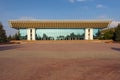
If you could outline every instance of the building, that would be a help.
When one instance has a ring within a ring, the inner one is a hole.
[[[25,39],[23,40],[82,40],[80,39],[87,40],[93,40],[96,35],[97,37],[97,33],[102,29],[108,27],[108,25],[112,22],[109,20],[10,20],[9,22],[11,27],[19,30],[20,38],[21,40]]]

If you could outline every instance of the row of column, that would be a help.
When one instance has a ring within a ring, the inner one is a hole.
[[[27,40],[37,40],[35,39],[35,35],[36,33],[35,28],[28,28],[27,31]],[[93,28],[85,28],[85,40],[93,40]]]

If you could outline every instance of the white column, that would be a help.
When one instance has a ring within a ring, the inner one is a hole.
[[[93,29],[91,27],[90,32],[90,40],[93,40]]]
[[[27,40],[35,40],[36,39],[35,36],[35,28],[28,28],[27,31]]]
[[[28,27],[27,32],[27,40],[31,40],[30,33],[30,29]]]
[[[86,28],[85,31],[85,40],[93,40],[93,29],[91,28]]]
[[[35,33],[35,28],[32,28],[32,40],[33,40],[37,39],[34,37],[36,36]]]
[[[85,40],[88,40],[88,28],[85,28]]]

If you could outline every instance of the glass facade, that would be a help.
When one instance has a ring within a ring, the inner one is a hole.
[[[83,36],[85,32],[84,33],[84,29],[36,29],[36,33],[37,39],[48,39],[61,40],[66,39],[67,40],[69,38],[73,39],[71,38],[75,39],[74,38],[80,38],[78,39],[82,38],[80,39],[84,38],[81,36]],[[76,36],[77,37],[75,37],[75,36]]]
[[[101,29],[96,28],[94,29],[93,30],[93,38],[96,39],[97,39],[100,33]]]
[[[19,29],[20,37],[21,40],[27,40],[27,29]]]
[[[82,29],[41,29],[37,28],[35,33],[36,35],[36,40],[83,40],[85,35],[85,29],[81,28]],[[21,40],[27,40],[27,29],[19,29],[20,37]],[[93,29],[93,35],[94,39],[97,37],[100,30],[101,29]]]

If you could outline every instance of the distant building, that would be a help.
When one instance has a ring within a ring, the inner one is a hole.
[[[21,40],[49,40],[64,40],[62,39],[67,40],[82,40],[80,39],[89,40],[93,40],[96,35],[98,31],[104,28],[108,27],[108,25],[112,22],[108,20],[12,20],[10,21],[9,22],[11,27],[19,30]]]

